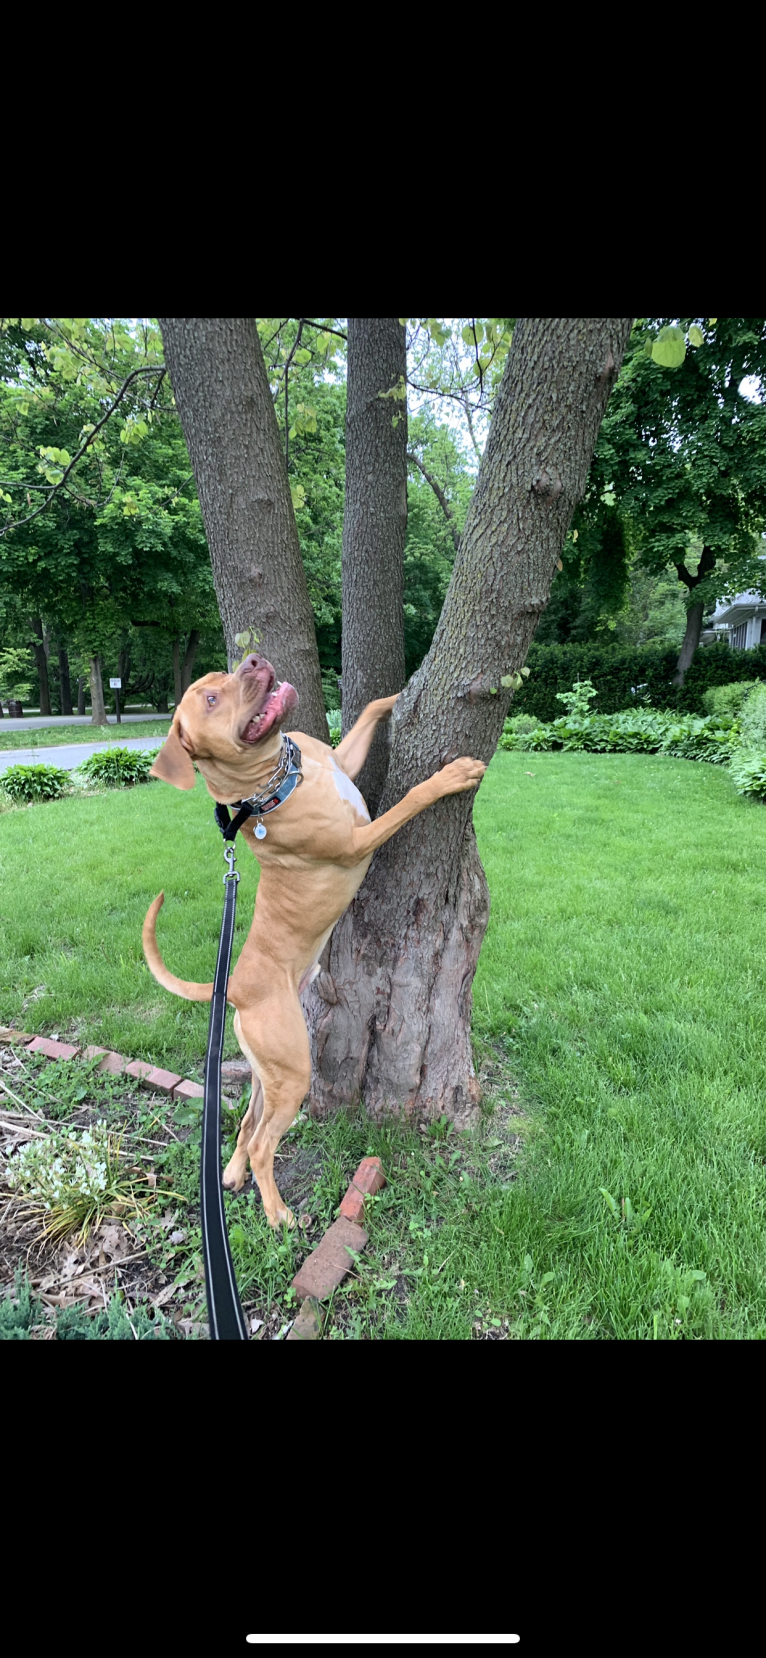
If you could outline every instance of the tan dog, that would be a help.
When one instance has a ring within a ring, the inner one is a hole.
[[[224,1185],[235,1192],[244,1185],[248,1159],[261,1192],[266,1216],[273,1226],[294,1220],[281,1198],[273,1177],[273,1156],[309,1089],[311,1074],[308,1035],[298,995],[319,971],[319,957],[335,925],[361,885],[375,850],[413,817],[444,796],[477,787],[487,767],[479,761],[461,757],[412,789],[400,803],[373,822],[353,781],[364,763],[377,723],[391,713],[396,696],[372,702],[337,749],[297,731],[293,736],[301,751],[303,781],[264,821],[266,838],[256,840],[252,816],[241,831],[262,868],[251,930],[229,981],[228,1000],[235,1006],[234,1031],[253,1072],[252,1096],[233,1155],[224,1174]],[[264,658],[253,654],[231,675],[214,672],[194,683],[183,697],[152,772],[180,789],[195,787],[194,759],[214,800],[229,805],[258,794],[279,762],[282,724],[299,699],[287,682],[276,687],[274,670]],[[210,1001],[213,985],[181,981],[166,969],[156,941],[156,918],[165,896],[161,893],[150,906],[143,929],[144,952],[150,969],[161,985],[188,1000]]]

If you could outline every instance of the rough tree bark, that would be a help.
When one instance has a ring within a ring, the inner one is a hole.
[[[673,680],[674,685],[683,686],[685,678],[699,644],[704,612],[704,603],[699,599],[688,606],[685,633]],[[691,575],[684,562],[676,566],[679,579],[686,586],[690,593],[715,568],[716,558],[711,548],[704,545],[696,574]]]
[[[422,777],[462,754],[491,759],[511,697],[500,681],[522,665],[550,588],[574,506],[582,496],[601,419],[629,337],[631,319],[519,319],[494,408],[489,437],[449,589],[431,649],[401,697],[394,714],[391,761],[379,809],[382,814]],[[322,962],[323,972],[303,997],[315,1060],[310,1109],[319,1115],[361,1098],[376,1116],[399,1111],[468,1121],[479,1098],[470,1047],[471,986],[489,912],[489,896],[472,826],[472,794],[442,801],[403,829],[377,853],[359,894],[336,928]]]
[[[40,715],[51,715],[50,691],[48,673],[48,658],[45,646],[42,619],[38,617],[32,619],[31,625],[36,637],[33,644],[33,648],[39,683],[39,693]]]
[[[86,676],[80,675],[78,679],[77,706],[77,712],[78,716],[84,716],[86,711],[85,701],[86,693]]]
[[[261,634],[260,650],[271,660],[279,679],[289,679],[299,692],[301,729],[326,741],[327,729],[312,611],[302,561],[286,466],[255,319],[159,319],[166,359],[195,478],[210,551],[214,580],[230,663],[238,654],[234,636],[252,626]]]
[[[397,319],[348,319],[348,333],[345,492],[342,565],[342,731],[345,736],[370,700],[400,692],[405,680],[403,593],[403,559],[407,517],[407,431],[406,400],[385,394],[406,384],[406,330]],[[383,790],[389,759],[389,726],[385,722],[379,726],[357,783],[373,817]]]
[[[91,725],[105,725],[107,722],[102,678],[101,659],[99,655],[92,655],[90,659],[90,684],[92,716]]]

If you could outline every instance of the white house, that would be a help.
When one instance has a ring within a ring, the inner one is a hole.
[[[702,645],[712,643],[719,639],[727,639],[731,649],[748,650],[766,642],[766,593],[750,590],[737,595],[730,601],[721,601],[712,616],[707,619],[701,638]]]

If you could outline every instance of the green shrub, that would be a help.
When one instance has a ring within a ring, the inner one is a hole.
[[[321,669],[321,677],[325,708],[327,713],[340,709],[340,694],[337,681],[338,677],[334,670]]]
[[[528,731],[508,731],[508,720],[499,744],[499,748],[535,752],[550,750],[583,751],[601,753],[664,752],[677,757],[727,765],[737,742],[736,728],[731,720],[714,716],[699,718],[637,709],[609,715],[566,716]]]
[[[766,750],[766,685],[760,685],[755,688],[751,688],[741,708],[739,719],[740,740],[744,748]]]
[[[702,700],[705,712],[709,714],[721,714],[736,718],[740,711],[744,701],[753,689],[753,680],[738,680],[725,685],[711,687],[704,694]]]
[[[20,1266],[15,1273],[15,1297],[0,1299],[0,1340],[30,1340],[30,1330],[34,1323],[44,1323],[44,1311],[41,1303],[32,1297],[29,1282]]]
[[[153,1339],[170,1340],[170,1325],[161,1312],[139,1303],[128,1316],[125,1310],[121,1292],[115,1291],[109,1298],[107,1309],[91,1316],[77,1306],[63,1310],[57,1315],[56,1340],[81,1340],[98,1339],[127,1341]]]
[[[564,705],[567,717],[587,717],[591,712],[590,703],[598,695],[591,681],[587,679],[582,681],[578,679],[569,692],[560,692],[556,694],[556,700]]]
[[[734,755],[730,767],[730,773],[738,793],[751,796],[766,803],[766,752],[760,753],[741,747]]]
[[[0,783],[15,803],[29,803],[45,801],[59,798],[67,792],[71,783],[70,775],[66,770],[40,763],[27,765],[21,764],[12,766],[0,775]]]
[[[541,723],[535,715],[521,714],[506,719],[504,723],[504,734],[526,734],[536,729]]]
[[[327,712],[327,721],[329,730],[330,740],[333,747],[337,747],[341,740],[341,733],[342,717],[340,708],[332,709]]]
[[[150,768],[160,749],[132,751],[122,747],[111,747],[95,753],[82,763],[78,771],[91,781],[111,786],[128,786],[148,780]]]

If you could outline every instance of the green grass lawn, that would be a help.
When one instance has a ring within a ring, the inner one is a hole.
[[[106,726],[78,725],[74,724],[24,730],[6,731],[4,721],[0,723],[0,752],[84,743],[106,741],[118,745],[128,737],[157,737],[162,740],[168,735],[169,719],[148,719],[137,722],[122,723],[118,726],[114,722]]]
[[[476,1054],[494,1071],[484,1120],[474,1135],[455,1137],[436,1126],[426,1135],[341,1117],[328,1126],[300,1120],[283,1150],[285,1170],[304,1159],[312,1213],[330,1219],[358,1156],[378,1150],[390,1173],[389,1185],[375,1201],[369,1246],[358,1275],[337,1297],[328,1334],[390,1338],[749,1339],[766,1335],[764,1197],[766,1190],[766,938],[761,917],[766,845],[766,811],[737,797],[724,771],[660,757],[498,754],[476,799],[476,827],[492,895],[492,914],[474,987]],[[208,1008],[180,1002],[155,986],[141,957],[140,928],[149,899],[165,888],[159,935],[167,965],[186,978],[212,978],[222,897],[222,855],[209,799],[200,782],[188,796],[154,785],[0,815],[3,1021],[101,1043],[196,1074],[204,1055]],[[262,1297],[287,1309],[298,1239],[267,1234],[260,1209],[245,1195],[228,1204],[235,1262],[244,1298]],[[239,941],[249,925],[255,888],[255,862],[242,857]],[[174,1181],[195,1188],[197,1152],[193,1145],[172,1151]]]

